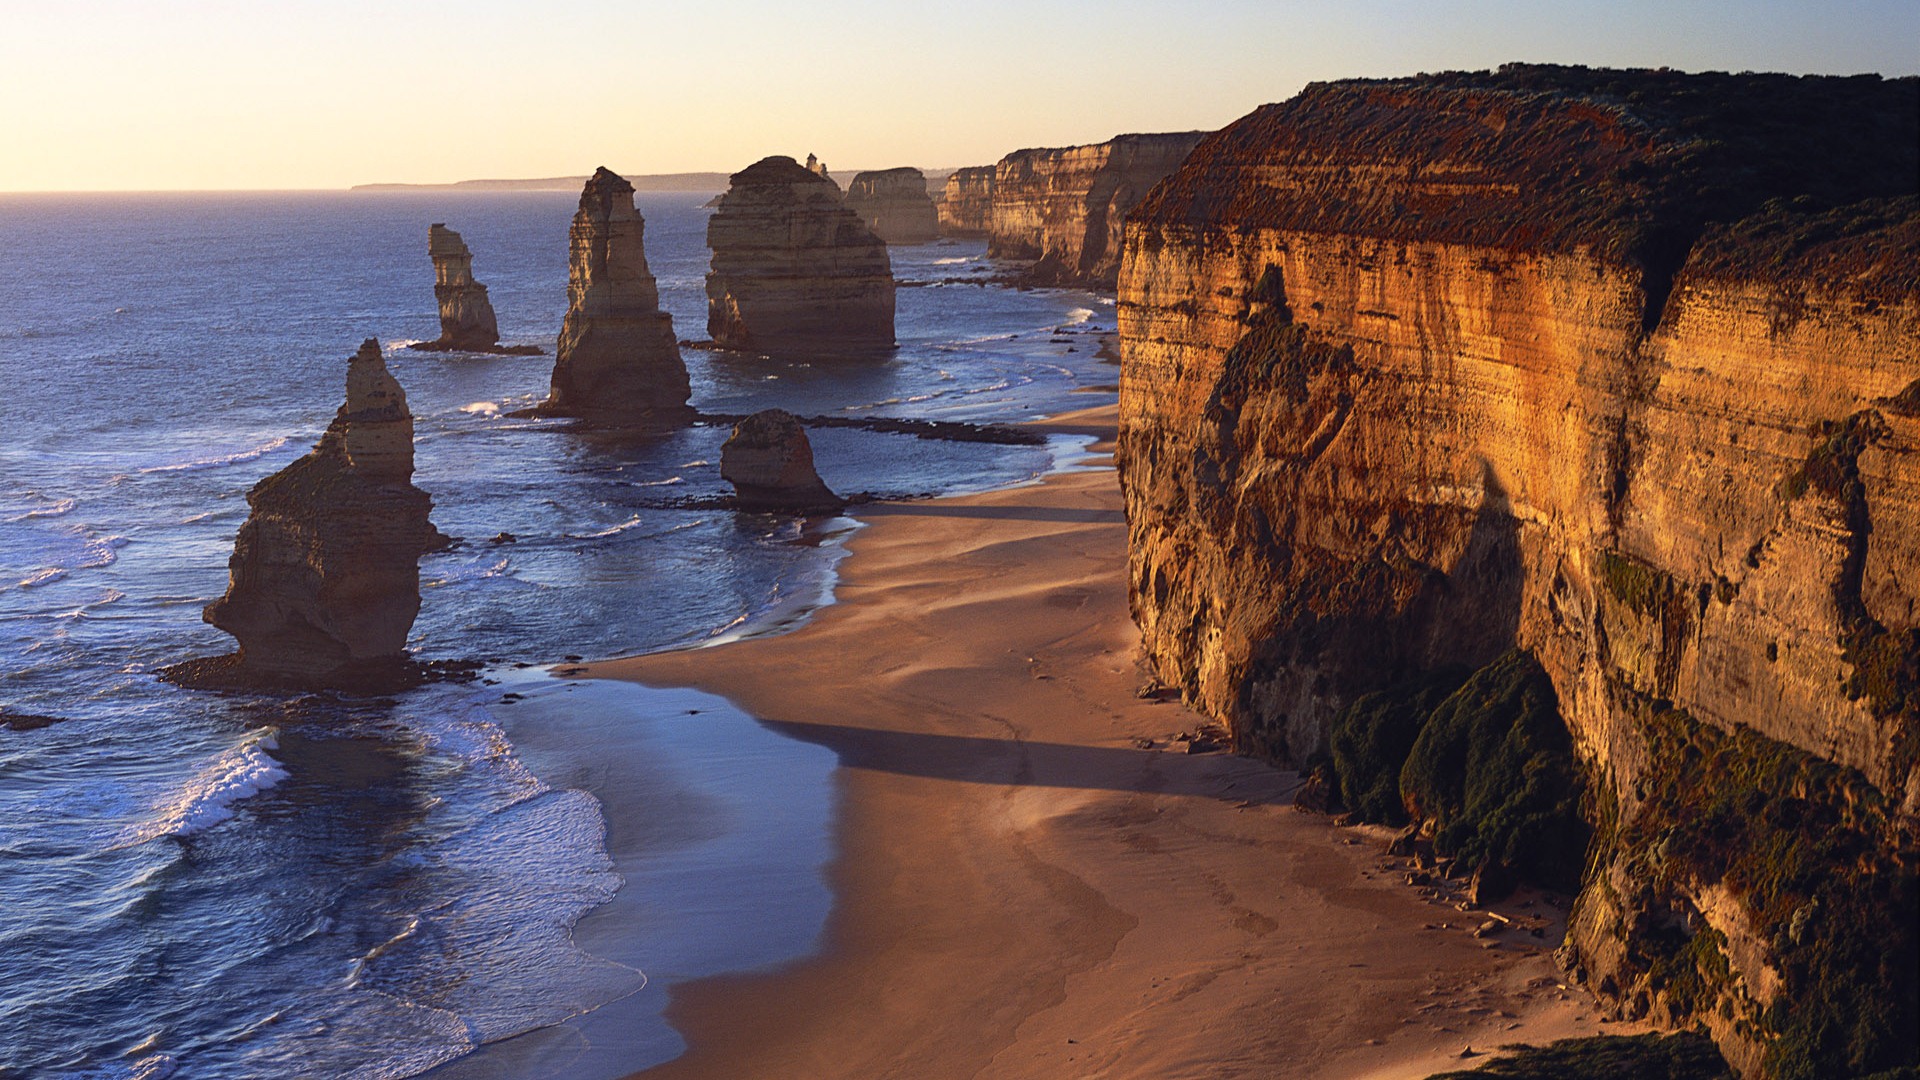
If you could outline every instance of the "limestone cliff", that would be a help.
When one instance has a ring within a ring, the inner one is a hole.
[[[586,184],[570,229],[569,305],[560,334],[549,396],[540,411],[552,415],[575,416],[600,426],[634,429],[665,428],[688,421],[690,386],[669,315],[660,309],[656,285],[644,255],[644,220],[634,206],[632,185],[602,166]]]
[[[496,316],[485,286],[475,279],[472,272],[472,254],[460,235],[441,223],[433,223],[429,231],[429,254],[435,270],[435,292],[441,323],[441,336],[436,341],[412,343],[408,349],[425,351],[500,353],[516,355],[539,355],[540,349],[533,346],[500,346]]]
[[[708,222],[708,243],[713,255],[707,281],[709,335],[722,347],[790,355],[871,355],[894,345],[894,284],[886,246],[842,200],[838,187],[829,179],[787,157],[769,157],[732,176],[730,187]]]
[[[405,642],[419,607],[418,558],[445,541],[429,521],[432,499],[413,484],[413,423],[402,388],[386,369],[378,342],[369,339],[348,362],[345,403],[311,453],[257,484],[246,496],[252,512],[239,531],[230,563],[230,582],[225,595],[205,608],[204,620],[237,638],[240,648],[209,681],[301,688],[353,687],[390,682],[406,664]]]
[[[823,483],[815,468],[811,446],[804,425],[790,413],[776,408],[756,412],[737,423],[722,448],[721,475],[734,486],[740,507],[747,510],[816,513],[837,511],[846,504]]]
[[[959,168],[947,177],[942,199],[937,208],[941,235],[959,238],[986,238],[991,228],[995,165]]]
[[[1161,180],[1176,169],[1205,132],[1122,135],[1103,143],[1068,148],[1019,150],[997,163],[991,187],[992,210],[989,225],[989,251],[996,257],[1035,261],[1025,276],[1031,283],[1113,289],[1120,263],[1125,215]]]
[[[1511,67],[1497,72],[1315,86],[1210,136],[1130,219],[1118,288],[1123,364],[1119,464],[1128,502],[1133,607],[1158,676],[1230,726],[1242,748],[1306,761],[1355,700],[1454,664],[1483,669],[1517,645],[1545,669],[1585,775],[1595,839],[1569,945],[1569,964],[1624,1013],[1705,1024],[1745,1075],[1849,1075],[1911,1060],[1914,1018],[1914,832],[1920,805],[1920,646],[1915,594],[1920,575],[1920,199],[1920,82]]]
[[[938,237],[938,216],[929,194],[925,175],[913,167],[899,167],[886,170],[861,172],[855,175],[845,194],[845,204],[857,213],[874,233],[889,245],[907,245],[931,242]]]

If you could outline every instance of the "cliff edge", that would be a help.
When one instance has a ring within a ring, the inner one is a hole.
[[[1176,169],[1206,132],[1122,135],[1102,143],[1068,148],[1023,149],[999,160],[990,186],[991,212],[988,224],[989,253],[998,258],[1034,260],[1022,277],[1031,284],[1114,289],[1120,264],[1125,217],[1158,183]]]
[[[1130,216],[1118,286],[1122,346],[1120,468],[1129,508],[1132,604],[1158,677],[1231,728],[1240,747],[1302,762],[1320,760],[1336,732],[1329,778],[1349,798],[1385,783],[1383,807],[1485,865],[1573,866],[1580,892],[1565,960],[1623,1014],[1705,1026],[1744,1076],[1851,1075],[1914,1062],[1916,817],[1920,817],[1920,503],[1920,81],[1511,66],[1497,71],[1317,85],[1211,135]],[[1584,850],[1564,831],[1526,832],[1522,774],[1481,773],[1484,731],[1524,731],[1542,753],[1576,762]],[[1526,851],[1516,838],[1552,834],[1574,851]],[[1472,777],[1465,801],[1430,789],[1447,775]],[[1537,669],[1552,693],[1521,695]]]

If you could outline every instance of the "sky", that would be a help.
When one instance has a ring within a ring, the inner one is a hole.
[[[538,0],[0,0],[0,191],[334,189],[365,183],[582,175],[603,164],[627,174],[737,170],[767,154],[818,155],[839,175],[853,168],[988,164],[1016,148],[1094,143],[1123,132],[1215,129],[1312,81],[1490,67],[1516,60],[1612,66],[1899,75],[1920,73],[1920,0],[1103,0]]]

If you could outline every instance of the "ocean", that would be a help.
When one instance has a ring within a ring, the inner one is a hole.
[[[821,872],[831,855],[833,758],[702,694],[551,678],[549,666],[780,631],[829,598],[849,519],[807,521],[687,507],[727,491],[716,468],[726,428],[697,426],[651,442],[613,447],[511,413],[544,397],[552,358],[409,353],[402,345],[438,336],[426,227],[442,221],[464,235],[508,341],[552,348],[565,306],[570,194],[405,192],[0,196],[0,708],[59,720],[0,738],[0,1078],[617,1076],[683,1049],[659,1013],[675,982],[783,964],[813,951],[832,901]],[[416,416],[416,483],[434,497],[437,527],[465,542],[421,561],[423,605],[409,645],[420,658],[483,661],[483,679],[378,698],[210,693],[176,688],[151,674],[163,665],[232,648],[199,614],[221,591],[249,486],[308,451],[342,400],[346,359],[365,337],[379,337]],[[805,364],[686,348],[696,408],[726,414],[779,406],[797,413],[1010,422],[1112,402],[1116,369],[1096,358],[1096,332],[1113,329],[1113,307],[1088,293],[970,284],[993,270],[980,242],[894,248],[898,295],[898,352],[886,362]],[[1070,460],[1079,445],[1003,446],[835,428],[812,433],[819,472],[841,494],[919,497],[1023,483]],[[680,338],[704,339],[705,194],[641,194],[650,263]]]

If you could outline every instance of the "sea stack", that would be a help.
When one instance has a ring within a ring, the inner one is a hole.
[[[670,315],[660,310],[656,284],[644,255],[644,220],[633,205],[633,185],[602,166],[586,183],[571,228],[569,306],[559,338],[549,397],[540,410],[544,414],[577,417],[599,426],[626,428],[660,428],[680,425],[690,418],[688,376],[678,349]]]
[[[785,156],[773,156],[730,176],[731,186],[707,224],[712,260],[707,282],[709,335],[719,346],[777,354],[803,355],[876,353],[894,346],[894,284],[886,246],[844,202],[834,182]]]
[[[996,166],[963,167],[948,175],[943,197],[937,207],[939,230],[942,236],[975,239],[988,237],[991,226]]]
[[[183,680],[310,689],[380,686],[403,678],[408,666],[404,644],[419,608],[418,559],[446,541],[429,521],[432,498],[413,484],[413,422],[403,390],[387,369],[378,342],[369,338],[348,363],[345,402],[312,452],[257,484],[246,496],[252,511],[237,535],[226,594],[205,608],[204,620],[237,638],[240,649],[229,658],[183,665],[170,673]]]
[[[939,236],[939,216],[928,193],[925,175],[913,167],[899,167],[885,170],[860,172],[854,177],[846,193],[845,204],[858,214],[874,233],[889,245],[907,245],[931,242]]]
[[[839,511],[846,503],[827,488],[817,473],[806,429],[794,415],[775,407],[758,412],[737,423],[722,450],[721,473],[735,488],[740,508],[747,510],[805,513]]]
[[[436,341],[414,343],[407,348],[423,351],[502,353],[518,355],[539,355],[540,349],[532,346],[500,347],[496,317],[485,286],[477,281],[472,274],[472,254],[459,233],[447,228],[443,223],[433,223],[429,232],[429,253],[435,269],[435,293],[441,321],[441,337]]]

